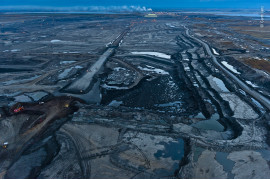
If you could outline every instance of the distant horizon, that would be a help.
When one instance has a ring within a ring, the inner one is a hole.
[[[231,12],[231,11],[235,11],[236,12],[254,10],[250,12],[251,14],[260,11],[260,7],[258,8],[251,7],[249,8],[230,8],[226,7],[218,8],[208,8],[192,7],[194,8],[189,7],[185,7],[177,8],[178,7],[170,8],[163,8],[165,7],[154,8],[142,6],[132,6],[134,5],[128,6],[125,5],[121,6],[72,6],[66,7],[44,6],[21,6],[17,5],[19,6],[0,6],[0,12],[10,12],[8,11],[17,12],[23,12],[27,11],[32,12],[38,12],[42,11],[47,12],[95,12],[103,11],[103,12],[107,11],[114,12],[120,11],[133,12],[146,12],[151,10],[156,11],[168,10],[169,11],[198,11],[202,12],[215,11],[221,10]],[[270,11],[270,9],[265,8],[265,11]]]
[[[270,9],[270,4],[269,0],[109,0],[48,0],[23,0],[23,2],[20,0],[1,0],[0,5],[0,9],[15,9],[19,10],[30,9],[52,9],[50,10],[63,9],[69,10],[75,9],[79,10],[90,9],[93,7],[106,9],[114,7],[114,9],[127,8],[125,9],[131,8],[140,10],[149,9],[147,8],[168,10],[175,9],[258,9],[263,5],[266,9]]]

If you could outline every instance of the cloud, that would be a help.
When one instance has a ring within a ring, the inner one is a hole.
[[[121,11],[128,12],[138,12],[147,11],[147,8],[144,6],[129,6],[123,5],[125,6],[85,6],[67,7],[59,7],[33,6],[0,6],[0,10],[5,11],[57,11],[63,11],[67,12],[72,11],[84,11],[88,12],[111,11],[118,11],[123,12]]]
[[[132,11],[130,12],[139,11],[147,11],[146,8],[147,7],[141,6],[143,7],[139,6],[129,6],[123,5],[125,6],[95,6],[85,7],[83,8],[87,11]]]

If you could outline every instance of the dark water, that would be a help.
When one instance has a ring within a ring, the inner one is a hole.
[[[163,142],[157,143],[164,146],[164,148],[163,150],[159,150],[153,155],[158,159],[165,158],[169,158],[175,161],[176,161],[173,165],[171,169],[156,169],[155,172],[159,178],[162,177],[167,177],[172,176],[176,169],[177,170],[179,167],[179,163],[182,159],[184,156],[184,142],[182,139],[178,139],[178,141],[176,142],[171,142],[173,141],[167,142]]]
[[[194,162],[197,162],[200,156],[205,149],[197,146],[194,146],[194,149],[193,152],[194,150],[193,157]]]
[[[169,157],[173,160],[181,160],[184,156],[184,141],[182,139],[178,139],[178,142],[167,142],[169,143],[163,142],[162,142],[158,144],[164,145],[164,150],[158,150],[154,155],[157,159],[164,158],[169,158]]]
[[[234,179],[234,175],[231,172],[234,166],[235,162],[229,159],[227,159],[228,153],[222,152],[217,152],[216,155],[216,160],[223,166],[224,172],[225,170],[228,174],[228,178],[232,179],[233,177]]]
[[[219,121],[219,116],[216,112],[216,114],[213,114],[210,119],[206,120],[200,121],[194,124],[192,124],[192,126],[197,128],[200,129],[208,130],[212,130],[220,132],[224,131],[224,126],[220,123],[219,123],[218,119]]]

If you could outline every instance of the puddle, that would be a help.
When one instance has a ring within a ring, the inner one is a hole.
[[[268,150],[264,150],[266,149],[262,150],[257,150],[257,152],[259,152],[265,160],[270,161],[270,151]]]
[[[216,114],[213,114],[210,119],[201,121],[191,125],[194,127],[200,129],[208,130],[212,130],[220,132],[224,131],[224,126],[222,125],[218,122],[219,118],[219,116],[216,112]]]
[[[216,158],[217,162],[221,164],[223,166],[224,172],[225,170],[228,174],[228,178],[233,180],[234,176],[231,172],[235,164],[235,162],[227,158],[229,154],[224,152],[216,152]]]
[[[178,142],[173,142],[171,141],[167,143],[168,142],[165,142],[157,143],[164,146],[164,149],[162,150],[158,150],[154,155],[157,159],[164,158],[169,158],[169,157],[173,160],[181,160],[184,156],[184,141],[182,139],[178,139]]]
[[[194,146],[193,155],[193,162],[197,162],[200,156],[205,149],[197,146]]]
[[[206,119],[202,112],[200,112],[195,116],[192,118],[202,119]]]

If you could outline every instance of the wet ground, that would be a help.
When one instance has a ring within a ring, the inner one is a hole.
[[[145,109],[174,114],[189,114],[196,111],[195,101],[183,82],[174,82],[172,77],[168,75],[164,75],[166,76],[161,76],[154,79],[147,78],[141,81],[135,88],[126,90],[107,90],[105,89],[102,97],[102,104],[106,105],[112,102],[112,101],[116,101],[121,102],[121,106],[123,106],[138,109]]]
[[[256,42],[253,36],[242,33],[232,27],[235,22],[250,23],[246,17],[225,17],[213,15],[178,14],[164,15],[154,19],[144,18],[142,14],[103,15],[87,14],[22,14],[0,14],[1,33],[0,50],[3,54],[0,58],[0,177],[5,178],[266,178],[270,177],[269,159],[269,110],[259,99],[254,97],[243,89],[219,67],[213,61],[212,54],[222,66],[232,73],[241,81],[264,97],[269,98],[269,74],[261,68],[257,69],[244,63],[243,57],[255,57],[269,61],[266,39],[256,37]],[[211,52],[207,52],[205,47],[197,38],[207,43]],[[232,44],[241,47],[236,49]]]

